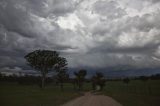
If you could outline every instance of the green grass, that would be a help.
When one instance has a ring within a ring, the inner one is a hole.
[[[9,84],[0,84],[0,106],[59,106],[59,105],[64,103],[80,95],[74,91],[72,86],[68,84],[66,84],[64,92],[61,92],[60,88],[57,86],[46,86],[46,88],[42,90],[38,86],[34,85],[27,85]]]
[[[105,87],[103,91],[104,94],[112,97],[122,104],[122,105],[127,106],[159,106],[160,104],[160,80],[150,80],[146,82],[144,82],[137,80],[133,80],[135,81],[131,81],[128,85],[123,83],[122,81],[111,81],[107,82]]]
[[[64,92],[61,92],[60,87],[58,86],[50,85],[46,86],[44,90],[40,89],[37,85],[20,85],[13,83],[0,83],[0,106],[58,106],[76,97],[80,96],[78,93],[73,90],[73,85],[71,84],[65,84],[64,88]],[[144,83],[144,82],[137,80],[129,81],[131,82],[127,85],[125,84],[121,81],[107,81],[103,91],[103,94],[107,95],[112,97],[119,102],[124,106],[159,106],[160,104],[160,80],[150,80]],[[92,89],[90,83],[85,83],[83,87],[84,91],[88,91]]]

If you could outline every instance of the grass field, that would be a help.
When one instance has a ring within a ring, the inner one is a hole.
[[[42,90],[38,86],[34,85],[35,86],[29,85],[20,85],[13,83],[15,84],[7,84],[1,83],[0,86],[0,106],[59,106],[59,105],[64,103],[80,95],[74,91],[72,86],[67,84],[66,83],[64,92],[61,92],[60,88],[57,86],[46,86],[46,88]]]
[[[80,96],[80,94],[79,94],[73,90],[73,85],[69,84],[65,84],[64,91],[65,92],[61,92],[59,86],[56,86],[52,85],[46,86],[46,88],[42,90],[36,85],[20,85],[13,83],[0,83],[0,106],[58,106],[76,97]],[[104,89],[102,93],[108,96],[112,97],[119,102],[124,106],[159,106],[160,104],[160,80],[149,80],[145,82],[135,80],[130,82],[128,85],[123,83],[122,81],[107,81]],[[84,86],[84,90],[87,91],[91,90],[91,84],[87,82]]]
[[[107,82],[103,92],[104,94],[112,97],[122,104],[122,105],[127,106],[160,106],[160,80],[150,80],[146,82],[135,80],[133,81],[131,81],[128,85],[123,83],[122,81],[111,81]]]

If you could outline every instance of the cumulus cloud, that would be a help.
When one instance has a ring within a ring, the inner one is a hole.
[[[136,0],[124,0],[120,1],[112,0],[26,0],[13,0],[15,1],[7,0],[1,0],[0,4],[0,68],[3,69],[6,67],[13,69],[18,69],[14,67],[18,67],[22,70],[26,70],[30,69],[25,62],[24,57],[27,53],[37,49],[48,49],[55,50],[59,51],[62,55],[68,59],[69,67],[72,68],[82,67],[103,68],[121,66],[125,66],[137,68],[159,68],[160,48],[160,10],[160,4],[158,0],[146,0],[142,1]]]
[[[93,9],[96,13],[103,15],[101,16],[106,16],[108,18],[112,18],[110,19],[117,18],[124,16],[126,14],[125,10],[124,10],[120,7],[118,7],[118,3],[115,1],[98,1],[94,4]]]

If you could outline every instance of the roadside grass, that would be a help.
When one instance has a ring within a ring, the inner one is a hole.
[[[124,106],[159,106],[160,104],[160,80],[149,80],[146,82],[145,82],[138,80],[131,80],[131,81],[128,85],[124,83],[121,81],[110,81],[106,82],[106,85],[103,91],[104,94],[112,97],[119,102]]]
[[[74,91],[72,86],[70,85],[72,84],[66,84],[64,88],[64,91],[62,92],[59,86],[50,85],[45,87],[46,88],[42,89],[35,85],[20,85],[11,83],[7,84],[3,84],[5,83],[1,84],[0,85],[0,106],[58,106],[76,97],[80,96],[79,94]]]

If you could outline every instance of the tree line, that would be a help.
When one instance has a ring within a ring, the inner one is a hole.
[[[78,71],[73,72],[75,77],[74,78],[70,78],[69,74],[65,73],[67,74],[56,73],[58,74],[51,77],[46,77],[45,80],[45,85],[51,85],[60,86],[60,87],[63,92],[64,88],[64,83],[71,83],[69,84],[73,85],[73,89],[77,91],[82,91],[84,87],[84,83],[88,82],[92,84],[92,89],[95,90],[96,90],[96,86],[98,86],[101,88],[98,90],[102,90],[105,84],[105,80],[102,73],[98,73],[98,72],[93,76],[89,79],[86,78],[87,72],[86,70],[82,69]],[[0,73],[0,82],[10,82],[17,83],[21,85],[35,85],[35,84],[39,86],[40,88],[41,86],[41,76],[30,75],[24,74],[26,75],[19,75],[15,74],[11,75],[7,75]]]
[[[46,50],[36,50],[34,51],[29,53],[23,58],[25,58],[28,65],[32,67],[34,71],[38,71],[41,75],[40,76],[26,75],[20,76],[14,75],[6,76],[0,73],[0,81],[18,82],[20,84],[37,84],[42,88],[44,88],[46,84],[54,83],[59,85],[62,91],[63,91],[64,85],[64,83],[72,83],[74,87],[74,89],[79,90],[83,90],[83,86],[86,81],[87,81],[91,82],[93,91],[94,90],[102,90],[105,85],[106,80],[104,77],[103,73],[98,72],[94,75],[88,80],[85,78],[87,74],[87,70],[83,69],[74,72],[74,74],[75,78],[70,78],[69,74],[67,73],[68,67],[67,68],[68,62],[67,64],[67,59],[59,55],[60,54],[56,51]],[[149,79],[160,79],[160,74],[156,74],[158,75],[146,76],[141,76],[133,79],[139,79],[145,81],[146,81]],[[121,81],[122,79],[124,83],[128,84],[130,81],[130,79],[128,78],[120,79]],[[56,73],[56,75],[54,75],[51,77],[47,77],[48,72],[49,73],[52,72]]]
[[[20,84],[27,84],[38,83],[38,85],[42,88],[44,88],[46,83],[50,83],[53,82],[53,80],[60,85],[62,91],[65,82],[71,82],[74,86],[75,90],[77,87],[79,91],[83,89],[84,82],[87,80],[85,78],[87,74],[87,70],[83,69],[79,70],[78,72],[76,71],[74,72],[75,78],[69,78],[69,74],[67,73],[68,67],[67,68],[68,62],[67,64],[67,59],[59,55],[60,54],[56,51],[46,50],[36,50],[34,51],[29,53],[25,56],[23,57],[25,58],[28,65],[34,69],[32,70],[39,72],[40,74],[40,76],[30,76],[32,75],[18,76],[14,75],[10,76],[5,76],[1,74],[0,75],[0,80],[3,81],[16,81]],[[102,73],[96,73],[96,75],[92,77],[92,81],[93,89],[96,89],[96,86],[99,86],[100,91],[101,90],[105,84],[105,82],[104,77]],[[52,77],[47,77],[48,72],[49,73],[52,72],[56,73],[56,76]]]

